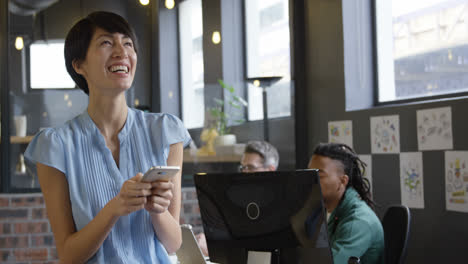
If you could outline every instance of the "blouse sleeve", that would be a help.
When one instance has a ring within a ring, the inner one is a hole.
[[[164,114],[162,120],[162,126],[161,124],[163,135],[163,143],[166,147],[176,143],[182,142],[184,147],[188,146],[191,141],[190,135],[181,120],[177,117],[173,115],[169,114]]]
[[[163,146],[163,151],[164,159],[168,159],[167,158],[169,154],[170,145],[181,142],[183,143],[184,149],[191,141],[191,137],[181,120],[177,117],[173,115],[169,114],[163,114],[158,118],[157,122],[153,122],[152,126],[152,131],[160,131],[160,135],[158,137],[158,133],[153,133],[157,138],[156,141]]]
[[[33,139],[29,144],[24,154],[25,158],[29,161],[35,163],[33,164],[40,163],[55,168],[64,173],[65,173],[66,164],[65,162],[63,141],[57,133],[53,128],[48,128],[39,132]]]

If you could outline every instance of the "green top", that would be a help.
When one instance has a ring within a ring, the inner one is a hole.
[[[362,200],[357,192],[354,188],[350,187],[345,192],[343,199],[337,208],[332,212],[328,221],[328,228],[329,240],[332,250],[334,263],[347,263],[350,256],[360,257],[360,263],[366,264],[384,263],[383,252],[384,254],[384,238],[383,229],[380,221],[371,208]]]

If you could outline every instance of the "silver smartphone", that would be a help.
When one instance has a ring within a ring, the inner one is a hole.
[[[153,166],[144,174],[141,180],[143,182],[164,181],[168,181],[172,179],[180,170],[180,166]]]

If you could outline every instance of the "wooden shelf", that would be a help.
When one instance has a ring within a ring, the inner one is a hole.
[[[197,163],[204,163],[215,162],[213,163],[220,162],[232,162],[239,163],[242,157],[241,155],[225,155],[219,156],[215,155],[211,156],[191,156],[188,152],[184,152],[183,160],[184,162]]]
[[[34,136],[27,136],[23,137],[15,136],[11,136],[10,139],[10,143],[13,144],[28,144],[32,140]]]

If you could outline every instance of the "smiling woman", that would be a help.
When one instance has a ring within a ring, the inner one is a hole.
[[[85,79],[85,74],[98,74],[110,72],[109,68],[112,64],[119,65],[126,66],[128,72],[128,67],[131,66],[131,74],[128,76],[130,80],[130,85],[133,80],[136,67],[138,46],[137,39],[133,30],[123,18],[115,14],[106,12],[91,13],[87,19],[83,19],[74,26],[75,30],[68,33],[66,40],[65,58],[67,70],[73,79],[86,94],[89,94],[89,82],[93,80]],[[81,67],[101,67],[101,69],[88,68],[88,73]],[[87,50],[82,48],[87,46]],[[103,73],[102,69],[106,69]]]
[[[96,28],[92,39],[90,43],[86,57],[84,60],[77,58],[73,59],[72,64],[74,71],[86,79],[89,93],[93,93],[97,95],[104,93],[118,93],[126,90],[130,88],[133,81],[136,67],[137,57],[131,38],[121,33],[110,33],[100,28]]]
[[[48,217],[53,231],[60,260],[64,263],[80,263],[89,261],[95,263],[170,263],[167,252],[175,252],[181,245],[181,230],[179,224],[181,193],[181,171],[170,181],[141,182],[142,172],[153,166],[182,166],[182,150],[191,140],[187,130],[177,117],[167,114],[147,113],[129,108],[126,103],[125,92],[132,86],[137,64],[137,40],[132,28],[122,16],[107,12],[94,12],[78,22],[68,33],[65,43],[65,60],[67,69],[74,81],[89,97],[89,105],[85,112],[60,127],[44,129],[35,136],[25,153],[25,157],[36,164],[39,180],[46,204]]]

